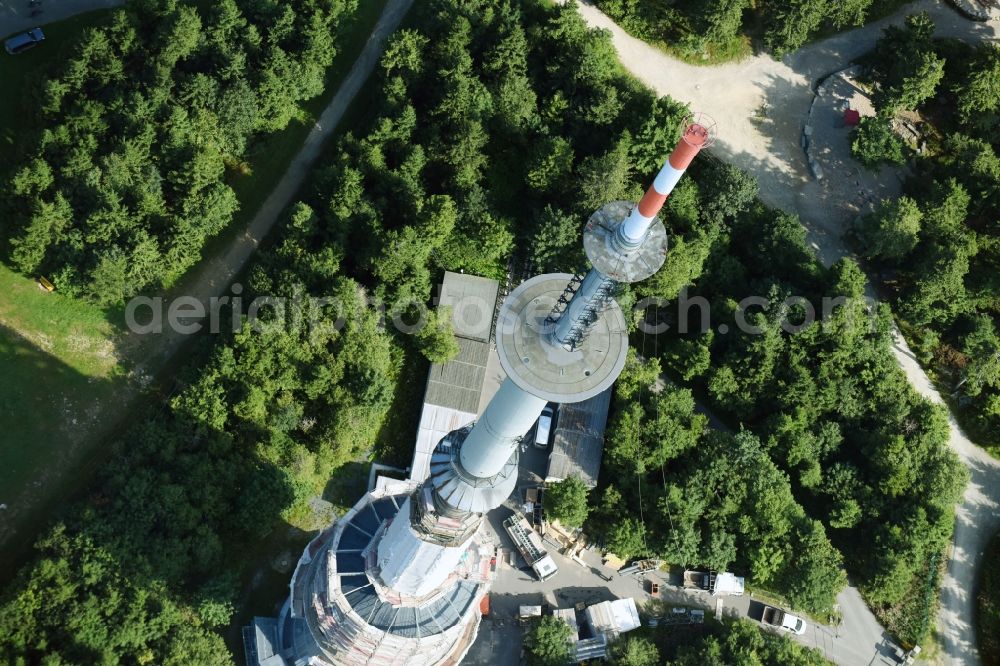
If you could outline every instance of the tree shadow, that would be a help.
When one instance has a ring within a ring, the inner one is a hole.
[[[304,536],[283,518],[296,499],[296,488],[284,469],[259,455],[252,441],[242,441],[178,409],[168,412],[160,404],[145,407],[126,432],[106,444],[112,455],[96,481],[67,501],[55,529],[48,529],[35,546],[39,553],[19,572],[19,580],[7,591],[16,597],[30,578],[32,594],[46,600],[46,614],[33,628],[32,643],[24,654],[30,662],[53,650],[78,663],[98,663],[107,647],[87,643],[91,635],[70,623],[52,623],[48,618],[81,617],[101,608],[91,620],[111,633],[131,626],[137,621],[122,610],[140,603],[145,606],[149,622],[161,623],[168,637],[183,627],[182,636],[201,633],[208,642],[216,640],[208,630],[230,623],[233,605],[248,598],[290,542],[300,546]],[[172,638],[147,637],[149,648],[166,651]],[[61,570],[57,578],[46,573],[53,565]],[[32,606],[14,605],[25,612],[33,613]],[[297,548],[287,560],[298,560]],[[173,606],[188,609],[178,615]],[[76,592],[63,594],[66,585]]]
[[[395,385],[392,403],[376,436],[373,451],[375,458],[380,462],[406,468],[411,462],[422,410],[424,392],[430,364],[413,346],[410,340],[403,340],[401,346],[404,352],[404,359]]]
[[[763,622],[763,615],[764,611],[767,606],[763,603],[758,601],[750,601],[747,613],[748,618],[758,622]]]
[[[16,564],[26,556],[39,525],[44,524],[47,513],[67,496],[82,487],[89,473],[97,464],[91,443],[110,433],[116,423],[100,419],[99,404],[122,388],[123,381],[87,376],[67,365],[8,327],[0,324],[0,365],[3,369],[3,380],[0,384],[0,507],[0,571],[11,575]]]
[[[327,483],[322,494],[323,499],[341,507],[350,507],[363,495],[367,492],[368,473],[371,465],[365,462],[352,461],[345,464],[337,469]]]

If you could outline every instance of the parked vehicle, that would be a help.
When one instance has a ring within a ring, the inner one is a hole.
[[[766,606],[763,613],[762,622],[767,625],[778,627],[799,635],[804,634],[807,627],[806,623],[801,618],[774,607]]]
[[[34,28],[26,32],[10,37],[4,42],[4,46],[7,53],[14,55],[19,54],[34,47],[43,42],[45,38],[41,28]]]
[[[548,447],[554,415],[554,410],[551,404],[548,404],[543,410],[536,425],[535,434],[535,439],[534,443],[537,448],[544,449]]]
[[[745,588],[744,578],[737,576],[730,572],[719,573],[690,570],[685,570],[683,577],[683,587],[687,589],[708,591],[714,596],[726,595],[737,596],[743,596]]]
[[[683,588],[692,589],[709,590],[710,584],[710,577],[708,572],[689,570],[685,570],[683,576]]]
[[[538,535],[523,516],[515,514],[504,521],[503,525],[528,565],[534,572],[540,581],[545,581],[557,572],[558,568],[546,549]]]
[[[896,646],[895,648],[894,657],[897,663],[904,664],[904,666],[909,666],[915,663],[916,660],[919,656],[922,650],[920,646],[914,646],[910,651],[906,652],[900,647]]]

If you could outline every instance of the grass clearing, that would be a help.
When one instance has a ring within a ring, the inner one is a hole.
[[[715,66],[744,60],[754,55],[751,39],[747,36],[740,34],[725,43],[711,43],[707,45],[705,51],[697,52],[663,41],[649,42],[654,46],[671,56],[688,64],[699,66]]]
[[[49,524],[51,514],[59,510],[63,499],[81,490],[110,449],[105,444],[121,420],[128,415],[135,393],[124,378],[87,376],[39,349],[14,331],[0,324],[0,482],[0,502],[7,505],[0,515],[0,583],[9,579],[31,550],[36,532]]]
[[[0,322],[45,353],[82,375],[105,378],[119,374],[122,370],[115,342],[117,329],[104,310],[92,304],[55,293],[47,293],[40,288],[35,281],[20,275],[0,264]]]
[[[134,364],[154,357],[156,340],[137,341],[124,335],[122,310],[106,311],[89,303],[41,291],[33,280],[0,266],[0,434],[0,501],[10,508],[0,514],[0,544],[4,549],[1,569],[13,571],[13,564],[28,550],[36,528],[47,524],[50,512],[58,507],[59,499],[82,488],[102,454],[106,440],[135,410],[136,403],[143,400],[140,385],[128,379]],[[302,105],[298,120],[284,130],[257,141],[248,159],[250,172],[233,183],[242,208],[226,232],[206,245],[203,255],[211,258],[245,227],[282,176],[317,119],[351,69],[386,4],[386,0],[360,3],[355,17],[346,25],[338,55],[328,73],[326,93]],[[112,12],[105,9],[46,25],[46,44],[14,58],[0,53],[0,89],[22,102],[0,105],[0,182],[17,166],[34,128],[35,89],[45,70],[57,65],[85,29],[105,22]],[[176,359],[146,367],[151,374],[166,374],[182,360]],[[351,112],[341,123],[348,128],[359,116]]]
[[[51,355],[40,351],[35,344],[5,326],[0,325],[0,365],[3,369],[3,380],[0,384],[0,421],[3,431],[0,437],[0,502],[11,503],[14,495],[31,481],[40,481],[50,466],[57,466],[76,444],[76,437],[85,434],[96,425],[96,414],[90,412],[97,402],[112,399],[118,380],[84,374]]]

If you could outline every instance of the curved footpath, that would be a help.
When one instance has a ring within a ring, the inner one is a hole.
[[[777,61],[763,54],[741,62],[713,67],[686,65],[628,34],[592,5],[581,4],[578,9],[589,25],[609,30],[622,63],[631,73],[658,93],[689,103],[694,110],[707,112],[718,122],[719,140],[712,153],[755,174],[761,186],[761,198],[771,206],[797,213],[807,229],[810,243],[825,265],[851,254],[841,239],[846,223],[860,212],[854,200],[857,193],[829,184],[831,180],[853,174],[828,173],[823,181],[812,180],[799,140],[813,99],[815,83],[873,48],[884,26],[901,24],[908,14],[927,10],[937,26],[936,35],[974,42],[998,41],[1000,18],[981,23],[970,22],[941,1],[918,0],[884,20],[809,45]],[[950,415],[950,445],[969,469],[970,479],[962,505],[958,506],[952,551],[942,589],[938,623],[944,663],[965,666],[979,665],[974,626],[976,575],[985,546],[1000,526],[1000,463],[970,441]],[[820,628],[805,641],[824,650],[829,658],[842,664],[881,663],[886,652],[884,631],[851,587],[839,597],[845,623],[837,629]],[[915,389],[931,401],[943,405],[943,400],[899,334],[893,352]],[[856,661],[861,654],[869,655],[863,662]]]
[[[657,92],[691,104],[692,108],[709,113],[718,121],[720,140],[712,150],[718,156],[755,174],[761,186],[761,198],[770,205],[797,213],[808,230],[811,244],[825,265],[850,254],[841,239],[844,223],[859,212],[844,192],[812,180],[798,139],[814,96],[813,83],[871,49],[885,25],[901,23],[907,14],[927,10],[935,21],[938,35],[974,41],[998,41],[1000,22],[972,23],[939,1],[921,0],[908,5],[892,17],[808,46],[778,62],[764,55],[717,67],[699,67],[682,63],[630,36],[594,7],[581,4],[580,12],[591,26],[609,29],[624,67]],[[946,663],[965,666],[979,663],[973,623],[976,573],[987,541],[1000,527],[1000,463],[970,442],[951,417],[951,445],[970,470],[971,480],[957,514],[953,550],[943,584],[938,622]],[[279,183],[244,232],[213,259],[199,266],[190,293],[207,302],[208,297],[222,295],[303,183],[322,146],[377,63],[387,36],[397,27],[414,0],[389,0],[381,19],[355,65]],[[837,597],[844,614],[844,625],[835,629],[818,627],[807,640],[840,664],[885,663],[885,633],[852,587]],[[0,36],[84,12],[123,4],[121,0],[49,0],[43,3],[43,15],[32,19],[26,1],[0,0]],[[900,336],[893,351],[916,390],[935,403],[944,402]],[[185,338],[176,334],[163,341],[160,358],[172,357]],[[767,110],[757,121],[753,120],[764,104]]]

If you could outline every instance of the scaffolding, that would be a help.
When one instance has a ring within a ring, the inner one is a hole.
[[[394,520],[408,518],[400,513],[411,490],[397,487],[393,495],[387,490],[375,490],[364,497],[334,525],[315,538],[306,549],[293,577],[290,609],[294,617],[304,618],[313,645],[314,663],[343,664],[349,666],[414,666],[436,664],[457,664],[475,639],[481,610],[481,603],[493,578],[495,548],[474,542],[444,584],[423,598],[406,598],[381,584],[375,553],[388,525]],[[297,655],[307,652],[284,642],[283,648],[293,647]]]

